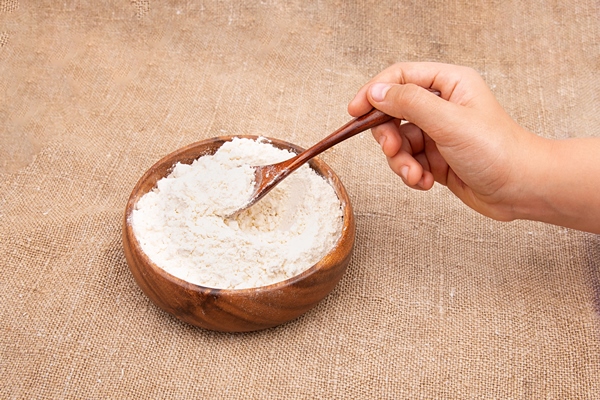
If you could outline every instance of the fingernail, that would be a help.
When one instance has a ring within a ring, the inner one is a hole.
[[[386,137],[385,135],[381,135],[379,138],[378,142],[379,142],[381,148],[383,149],[383,147],[387,138]]]
[[[417,186],[421,188],[424,188],[424,174],[416,185]]]
[[[379,102],[379,101],[383,101],[387,92],[391,87],[391,85],[390,84],[382,83],[374,83],[370,88],[370,92],[372,99]]]
[[[400,175],[406,183],[408,181],[408,177],[409,167],[407,166],[402,166],[400,170]]]

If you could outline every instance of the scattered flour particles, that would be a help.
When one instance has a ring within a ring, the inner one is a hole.
[[[140,198],[130,218],[133,231],[143,250],[154,263],[169,273],[186,281],[207,287],[237,289],[263,286],[290,278],[311,267],[334,247],[341,235],[342,225],[342,211],[340,202],[332,186],[307,165],[301,167],[281,182],[266,196],[253,206],[232,218],[223,218],[247,202],[253,190],[254,174],[250,165],[264,165],[283,161],[295,155],[290,152],[273,147],[266,139],[253,140],[237,138],[227,142],[212,156],[202,156],[190,165],[177,163],[171,174],[157,182],[157,187]]]

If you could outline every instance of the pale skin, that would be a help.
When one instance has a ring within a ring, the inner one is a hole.
[[[528,219],[594,233],[600,233],[600,138],[595,137],[554,140],[535,135],[517,124],[504,110],[479,74],[471,68],[437,63],[398,63],[384,70],[361,88],[347,108],[351,116],[360,116],[374,107],[398,118],[372,129],[373,136],[379,142],[391,169],[412,189],[428,190],[437,182],[446,186],[467,205],[479,213],[500,221]],[[440,97],[424,88],[434,89],[440,92]],[[400,125],[400,120],[411,121]]]

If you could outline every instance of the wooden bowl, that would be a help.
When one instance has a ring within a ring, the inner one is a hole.
[[[232,140],[233,136],[214,138],[191,144],[164,157],[149,169],[136,184],[127,203],[123,223],[123,246],[128,265],[137,283],[145,294],[159,307],[183,321],[210,330],[233,332],[253,331],[272,327],[293,320],[310,309],[331,292],[344,273],[350,260],[355,238],[355,221],[348,195],[341,182],[329,166],[315,158],[309,162],[311,167],[331,183],[343,207],[343,226],[341,237],[334,248],[317,263],[304,272],[287,280],[266,286],[244,289],[217,289],[196,285],[173,276],[154,264],[142,250],[129,222],[136,202],[146,193],[155,187],[158,180],[169,174],[176,162],[189,164],[201,156],[214,154],[223,143]],[[302,148],[280,140],[268,138],[274,146],[298,153]],[[257,136],[236,136],[253,139]]]

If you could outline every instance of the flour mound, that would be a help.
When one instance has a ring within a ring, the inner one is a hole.
[[[257,141],[237,138],[223,144],[214,155],[201,157],[189,165],[177,163],[171,174],[157,182],[157,187],[140,198],[132,214],[131,222],[134,233],[143,250],[154,263],[169,273],[186,281],[206,287],[236,289],[264,286],[290,278],[310,268],[333,248],[341,236],[342,224],[342,207],[332,186],[306,164],[280,183],[259,202],[231,219],[223,218],[248,202],[254,187],[254,172],[251,166],[277,163],[293,157],[294,153],[274,147],[263,139]]]

